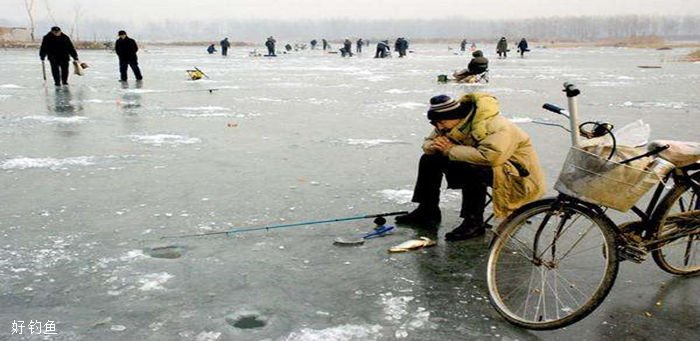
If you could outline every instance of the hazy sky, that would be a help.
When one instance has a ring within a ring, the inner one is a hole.
[[[467,17],[477,19],[503,19],[551,16],[636,14],[643,15],[700,15],[700,0],[285,0],[281,1],[271,0],[34,0],[37,20],[48,19],[46,2],[57,21],[72,20],[77,6],[81,8],[82,20],[105,19],[142,22],[185,19],[200,20],[225,18],[230,19],[255,18],[294,20],[309,18],[321,19],[336,18],[381,19],[431,19],[443,17]],[[23,22],[26,17],[24,0],[0,0],[0,18],[12,22]]]

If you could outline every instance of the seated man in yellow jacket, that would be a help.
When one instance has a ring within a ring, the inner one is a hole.
[[[514,210],[528,202],[539,198],[545,191],[544,177],[535,151],[527,134],[508,119],[500,115],[497,98],[485,93],[472,93],[463,96],[457,101],[444,94],[431,98],[427,117],[435,128],[425,141],[423,148],[424,153],[419,162],[418,175],[412,201],[420,204],[412,213],[396,217],[396,223],[436,229],[442,219],[439,204],[440,189],[444,173],[448,188],[462,189],[462,204],[460,216],[465,220],[445,237],[449,241],[463,240],[481,235],[485,232],[484,215],[487,187],[493,187],[493,210],[496,217],[504,217]]]

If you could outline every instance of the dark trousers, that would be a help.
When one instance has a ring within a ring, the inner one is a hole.
[[[458,161],[450,161],[448,157],[441,154],[424,154],[420,159],[416,184],[412,201],[430,206],[439,204],[440,190],[444,173],[449,189],[462,189],[462,204],[460,217],[478,221],[483,221],[486,199],[487,187],[492,185],[493,172],[491,168],[486,166],[480,166]]]
[[[228,47],[222,47],[222,54],[223,56],[227,56],[227,53]]]
[[[120,73],[120,77],[122,81],[127,81],[127,70],[129,66],[130,66],[137,80],[142,80],[142,75],[138,63],[137,59],[130,60],[120,59],[119,61]]]
[[[268,51],[268,55],[275,55],[275,51],[274,46],[267,46]]]
[[[55,60],[49,59],[51,70],[52,76],[54,80],[55,85],[59,86],[61,83],[66,84],[68,79],[69,71],[69,59],[61,60]]]

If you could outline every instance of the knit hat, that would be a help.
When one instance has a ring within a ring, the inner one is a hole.
[[[53,32],[58,32],[62,30],[57,26],[55,26],[51,28],[52,33]]]
[[[430,98],[430,107],[427,113],[427,118],[431,121],[435,121],[453,119],[460,119],[466,117],[471,111],[473,107],[473,103],[465,103],[459,102],[446,95],[440,95]]]
[[[118,33],[118,35],[126,35],[126,32],[124,30],[120,30]]]

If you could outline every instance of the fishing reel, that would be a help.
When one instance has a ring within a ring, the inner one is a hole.
[[[373,223],[377,226],[374,228],[383,226],[385,225],[387,221],[383,216],[379,216],[379,217],[374,218]]]

